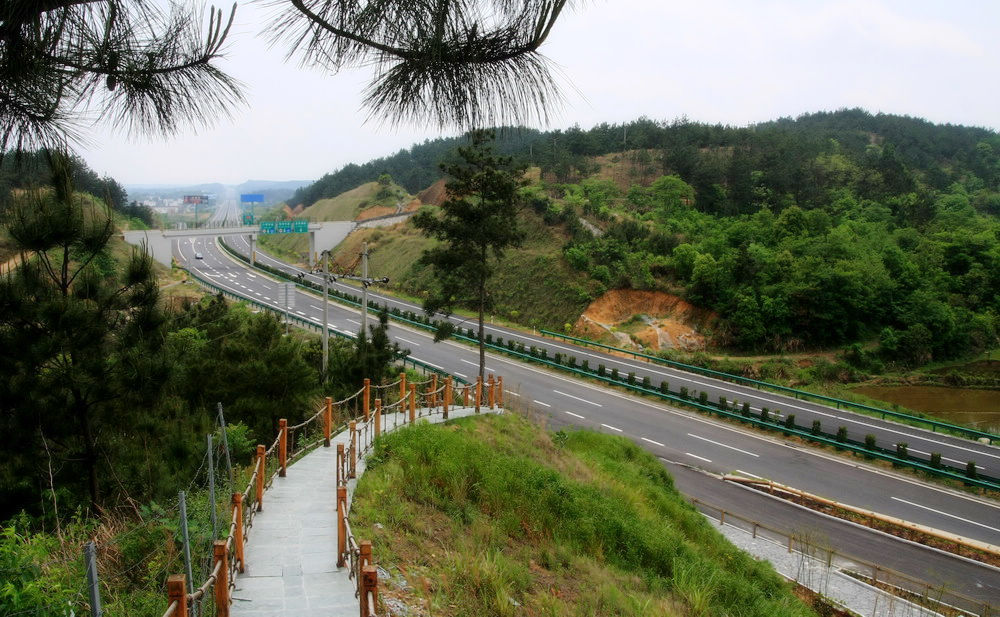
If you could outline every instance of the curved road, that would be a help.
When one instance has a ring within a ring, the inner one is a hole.
[[[763,477],[843,502],[1000,546],[1000,504],[876,468],[861,462],[783,441],[780,437],[756,433],[697,414],[574,380],[564,375],[488,353],[486,370],[504,376],[507,394],[523,406],[551,417],[550,424],[579,426],[628,437],[662,459],[717,473],[735,473]],[[179,241],[179,260],[219,287],[268,305],[276,306],[278,282],[248,270],[245,265],[226,256],[213,241],[202,238]],[[924,549],[926,555],[906,573],[929,578],[929,582],[978,591],[976,597],[1000,603],[1000,572],[994,568],[979,566],[957,568],[955,558]],[[452,342],[434,343],[431,335],[394,324],[390,328],[393,338],[411,351],[413,357],[466,378],[475,374],[478,357],[476,349]],[[331,302],[329,327],[354,336],[360,324],[358,311]],[[691,484],[712,493],[711,502],[733,499],[745,504],[743,489],[713,479]],[[299,291],[293,313],[320,326],[322,316],[322,299]],[[868,533],[849,542],[854,546],[869,546],[875,557],[896,554],[879,535]],[[802,511],[794,517],[801,529],[815,526],[815,516]],[[765,519],[764,513],[740,511],[742,515]],[[196,249],[205,255],[204,261],[192,258]],[[951,573],[964,572],[958,581]],[[685,494],[697,492],[689,486]]]

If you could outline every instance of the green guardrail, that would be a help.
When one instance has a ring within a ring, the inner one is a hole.
[[[602,348],[631,355],[636,358],[643,358],[660,364],[730,381],[744,385],[750,385],[760,388],[768,388],[779,392],[792,394],[796,398],[811,399],[834,404],[838,408],[853,408],[881,415],[884,420],[888,416],[928,425],[934,433],[938,428],[960,433],[973,438],[986,438],[992,441],[1000,442],[1000,435],[972,428],[931,419],[827,396],[741,376],[683,363],[564,334],[546,330],[540,330],[541,334],[577,343]]]
[[[812,431],[746,416],[738,412],[722,409],[714,404],[706,404],[677,395],[647,388],[605,375],[600,375],[593,371],[564,365],[523,352],[488,343],[488,348],[529,361],[626,388],[632,391],[685,405],[712,414],[717,414],[765,429],[789,435],[795,435],[814,442],[832,446],[890,462],[894,464],[920,470],[932,475],[960,481],[969,485],[992,490],[1000,490],[1000,479],[979,475],[971,477],[965,473],[946,466],[936,467],[918,460],[899,457],[882,448],[872,449],[861,443],[852,441],[839,441],[835,437],[825,433],[817,434]],[[478,340],[461,335],[454,335],[458,338],[478,344]]]
[[[1000,490],[1000,479],[983,476],[972,477],[947,466],[935,467],[917,460],[900,458],[881,448],[872,449],[858,442],[838,440],[828,434],[818,434],[722,409],[716,404],[706,404],[675,394],[647,388],[624,380],[599,374],[597,370],[572,367],[510,347],[486,342],[487,348],[515,357],[626,388],[632,391],[657,397],[661,399],[682,404],[699,410],[717,414],[769,430],[802,437],[808,440],[888,461],[894,464],[920,470],[932,475],[958,480],[970,485],[993,490]],[[427,319],[419,321],[405,317],[399,309],[392,309],[387,311],[393,319],[424,330],[437,331],[438,322]],[[309,282],[304,283],[276,269],[257,265],[259,269],[289,281],[304,289],[315,290],[316,284]],[[644,356],[649,358],[723,376],[728,374],[665,360],[654,356]],[[478,346],[478,338],[461,334],[457,328],[451,337]],[[340,302],[360,308],[360,303],[346,298],[347,293],[330,297]],[[444,375],[448,373],[420,361],[422,368]],[[582,342],[616,350],[616,348],[584,339],[576,339]],[[223,244],[224,248],[246,263],[250,261]],[[369,307],[379,310],[388,308],[370,301]],[[545,331],[541,332],[570,339],[576,338]],[[507,342],[524,349],[524,344],[515,342],[511,339]],[[749,380],[767,387],[774,384]],[[459,382],[470,383],[456,376],[452,377]],[[913,417],[915,419],[930,423],[935,421]],[[221,290],[229,295],[243,299],[243,297]],[[318,325],[306,321],[310,326],[319,329]],[[636,354],[627,350],[619,350],[628,353]],[[206,282],[211,288],[216,286]],[[275,309],[261,305],[270,310]],[[951,426],[944,423],[937,424]],[[782,386],[775,387],[786,389]],[[337,332],[341,336],[347,336]]]

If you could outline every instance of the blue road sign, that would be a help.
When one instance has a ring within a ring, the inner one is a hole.
[[[241,202],[246,203],[262,203],[264,200],[264,194],[241,194]]]

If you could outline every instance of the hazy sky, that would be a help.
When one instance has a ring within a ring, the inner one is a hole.
[[[697,121],[741,125],[814,111],[851,107],[923,117],[932,121],[1000,128],[1000,36],[1000,3],[993,0],[916,1],[870,0],[699,0],[695,3],[666,0],[577,0],[577,7],[560,18],[542,51],[556,64],[566,84],[567,99],[548,128],[626,121],[642,116],[666,120],[684,116]],[[268,10],[240,2],[227,59],[219,65],[247,85],[248,106],[212,129],[189,129],[171,140],[129,139],[99,127],[91,133],[92,143],[79,151],[92,168],[127,184],[222,182],[235,184],[248,179],[312,180],[347,163],[368,161],[443,133],[433,128],[408,126],[396,129],[368,121],[359,96],[368,81],[366,70],[330,75],[283,61],[284,49],[268,49],[259,35]]]

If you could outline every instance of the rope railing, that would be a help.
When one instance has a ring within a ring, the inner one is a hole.
[[[244,544],[253,526],[255,515],[263,509],[264,495],[276,479],[285,476],[290,462],[318,446],[330,447],[333,430],[333,409],[347,410],[350,420],[339,426],[339,431],[349,430],[349,442],[337,444],[338,567],[350,565],[349,578],[355,582],[355,595],[359,600],[362,616],[374,617],[378,601],[378,579],[369,541],[358,541],[350,527],[347,509],[347,481],[356,478],[358,461],[371,450],[382,431],[383,414],[403,413],[401,424],[413,423],[417,418],[441,413],[446,420],[456,392],[452,376],[445,376],[440,382],[437,372],[423,382],[407,382],[405,373],[401,373],[399,379],[391,383],[374,385],[375,393],[384,392],[386,400],[396,398],[383,406],[383,398],[371,399],[373,386],[367,378],[363,387],[345,399],[334,402],[329,396],[315,413],[300,423],[289,426],[286,419],[280,419],[278,434],[269,446],[258,444],[244,491],[232,493],[230,524],[225,538],[214,540],[211,572],[197,589],[188,594],[186,575],[171,575],[167,580],[168,604],[163,617],[188,617],[191,607],[210,598],[214,599],[216,617],[227,617],[236,576],[246,570]],[[474,386],[478,401],[485,402],[482,380]],[[491,374],[488,390],[492,405],[496,383]]]

